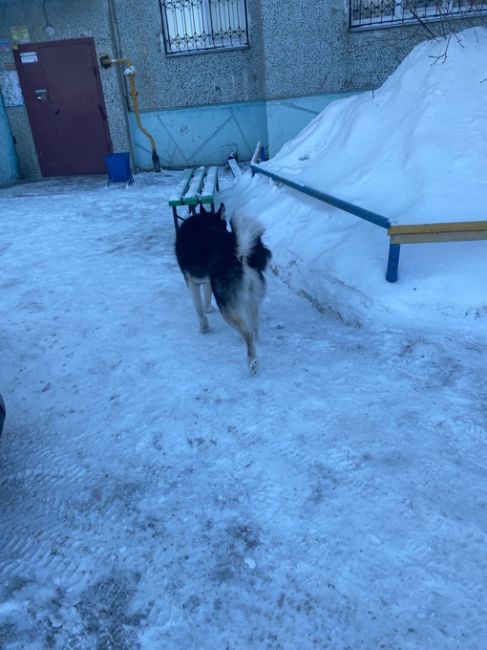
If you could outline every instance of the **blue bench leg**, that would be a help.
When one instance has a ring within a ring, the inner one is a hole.
[[[386,280],[392,283],[397,281],[398,273],[398,267],[400,251],[400,244],[394,244],[390,244],[389,252],[388,263],[386,275]]]

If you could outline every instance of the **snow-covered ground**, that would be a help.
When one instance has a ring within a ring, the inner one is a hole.
[[[415,327],[373,330],[348,326],[317,310],[270,274],[262,321],[259,376],[249,377],[242,344],[217,313],[212,316],[213,332],[202,337],[173,254],[173,224],[166,202],[178,175],[138,175],[133,189],[104,189],[104,180],[50,181],[0,191],[2,222],[2,297],[0,389],[7,401],[8,417],[0,445],[0,646],[2,650],[87,648],[127,650],[369,648],[483,648],[487,637],[485,594],[487,538],[485,364],[487,339],[482,335],[425,331]]]
[[[294,139],[287,143],[275,157],[264,165],[270,170],[383,215],[393,223],[406,224],[457,221],[487,220],[487,28],[473,28],[447,40],[429,41],[416,47],[380,89],[333,102]],[[297,291],[305,290],[348,322],[401,324],[408,321],[428,327],[438,319],[456,327],[467,327],[487,317],[487,297],[484,280],[487,276],[487,242],[402,245],[398,284],[384,283],[389,241],[385,230],[258,176],[245,176],[226,198],[228,206],[258,215],[265,224],[282,278]]]
[[[55,180],[0,189],[0,286],[2,305],[0,328],[0,389],[9,410],[0,446],[0,650],[361,650],[484,650],[487,637],[487,459],[485,249],[483,242],[406,248],[396,286],[383,280],[387,243],[378,244],[379,229],[339,214],[248,174],[223,192],[228,203],[258,215],[266,224],[275,259],[262,312],[259,375],[250,378],[241,341],[216,312],[211,318],[212,331],[203,337],[173,253],[174,228],[167,200],[181,174],[139,174],[132,189],[106,188],[104,178]],[[430,67],[445,76],[456,53],[452,43],[445,63]],[[354,102],[345,99],[351,132],[355,134]],[[310,126],[309,151],[319,143]],[[481,178],[471,188],[482,199]],[[345,118],[335,105],[334,122]],[[292,152],[291,145],[270,166]],[[440,167],[446,153],[433,161]],[[453,195],[460,206],[463,193]]]

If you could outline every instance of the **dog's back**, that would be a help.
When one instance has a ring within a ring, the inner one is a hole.
[[[226,223],[222,215],[222,208],[217,212],[207,212],[203,210],[198,214],[194,214],[183,222],[177,231],[175,249],[178,263],[182,272],[187,273],[196,278],[208,277],[210,260],[215,252],[227,243],[230,234],[226,230]]]

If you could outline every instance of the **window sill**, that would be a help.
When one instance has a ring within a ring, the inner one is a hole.
[[[358,32],[381,29],[386,29],[412,25],[421,26],[421,22],[412,16],[411,18],[384,20],[384,22],[375,22],[370,24],[366,23],[360,24],[349,24],[349,30],[352,32]],[[444,21],[444,22],[452,20],[468,20],[481,18],[485,18],[487,15],[487,9],[475,13],[463,14],[451,14],[439,16],[420,16],[421,20],[426,24]]]
[[[189,56],[194,55],[201,55],[213,53],[224,52],[232,52],[246,50],[251,46],[247,45],[229,46],[222,46],[197,49],[186,50],[178,52],[165,52],[165,55],[169,58],[176,58]]]

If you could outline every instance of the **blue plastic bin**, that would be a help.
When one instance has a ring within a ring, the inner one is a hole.
[[[130,164],[130,155],[128,152],[109,154],[105,156],[105,163],[108,173],[108,186],[112,183],[126,183],[130,186],[134,181]]]

